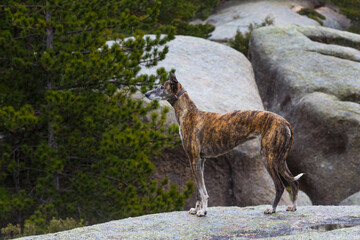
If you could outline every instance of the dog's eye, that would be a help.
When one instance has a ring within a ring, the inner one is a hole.
[[[160,88],[163,89],[165,88],[162,84]]]

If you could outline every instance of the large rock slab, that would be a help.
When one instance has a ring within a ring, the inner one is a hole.
[[[96,240],[117,239],[235,239],[294,239],[292,240],[305,239],[319,240],[328,239],[359,239],[360,233],[360,206],[321,206],[299,207],[297,212],[286,212],[285,209],[273,215],[264,215],[263,211],[267,206],[258,206],[245,208],[233,207],[215,207],[209,208],[208,215],[202,219],[185,212],[175,212],[147,215],[139,217],[125,219],[71,230],[57,233],[23,238],[21,240],[26,240],[30,239],[35,240],[53,240],[57,239],[70,240],[75,240],[90,239]]]
[[[339,9],[333,6],[331,7],[327,6],[324,6],[317,8],[316,11],[321,14],[327,19],[321,21],[323,21],[323,26],[326,27],[342,30],[345,30],[349,28],[351,24],[351,20],[349,19],[345,16],[341,14]]]
[[[169,52],[164,61],[160,62],[156,68],[163,67],[168,71],[175,67],[177,79],[184,86],[199,109],[207,111],[224,113],[229,111],[246,109],[263,110],[263,105],[255,82],[251,63],[242,54],[227,46],[204,39],[186,36],[176,36],[176,40],[169,42]],[[261,160],[259,141],[254,140],[244,144],[227,154],[215,159],[208,159],[205,164],[205,181],[210,197],[208,206],[227,206],[232,205],[243,206],[263,204],[268,204],[272,202],[275,194],[273,183]],[[189,162],[182,146],[172,149],[166,150],[163,155],[153,161],[156,167],[154,174],[155,179],[169,178],[171,183],[175,183],[182,187],[188,181],[193,179]],[[170,107],[168,123],[176,123],[175,115],[171,106],[165,101],[161,101],[159,102]],[[196,200],[196,193],[187,202],[187,208],[192,207]],[[153,73],[155,68],[141,71],[143,73]],[[285,202],[290,203],[287,195]]]
[[[341,201],[339,205],[359,205],[360,207],[360,192],[358,192],[348,197],[342,201]]]
[[[289,166],[297,172],[306,172],[300,182],[302,188],[309,196],[314,204],[338,204],[341,200],[360,190],[360,82],[359,78],[360,68],[360,35],[350,33],[322,27],[284,26],[286,27],[265,27],[254,31],[251,37],[250,46],[251,59],[259,89],[266,109],[279,113],[287,118],[293,126],[295,133],[295,139],[293,147],[288,159]]]
[[[274,21],[273,25],[280,26],[294,24],[304,26],[317,26],[321,25],[317,21],[297,13],[301,8],[315,8],[324,1],[296,0],[252,0],[250,1],[227,1],[219,6],[214,14],[204,21],[194,21],[194,23],[208,23],[214,25],[216,28],[211,34],[210,40],[214,40],[225,41],[233,38],[238,30],[243,33],[248,32],[248,26],[255,23],[260,24],[268,17],[272,18]],[[324,26],[332,27],[340,29],[345,29],[349,27],[350,21],[344,16],[338,13],[331,6],[324,6],[316,10],[327,18],[323,21]]]

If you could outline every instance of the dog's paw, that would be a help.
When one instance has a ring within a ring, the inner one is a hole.
[[[207,211],[203,210],[199,210],[199,212],[198,210],[196,214],[198,217],[202,217],[206,215],[207,213]]]
[[[286,211],[290,211],[294,212],[298,209],[297,208],[296,206],[290,206],[286,208]]]
[[[196,208],[191,208],[188,213],[194,215],[198,213],[196,212],[198,212]]]
[[[269,208],[265,210],[264,213],[265,214],[272,214],[276,212],[272,209],[269,209]]]

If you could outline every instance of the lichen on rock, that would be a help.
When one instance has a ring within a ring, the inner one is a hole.
[[[32,236],[21,239],[24,240],[41,240],[45,239],[49,240],[58,239],[70,240],[89,239],[99,240],[114,239],[254,239],[262,239],[270,237],[276,239],[312,239],[316,240],[325,239],[356,239],[360,233],[360,206],[313,206],[299,207],[297,212],[286,212],[284,208],[275,214],[271,215],[264,215],[263,211],[267,206],[254,206],[245,208],[233,207],[211,207],[207,216],[203,218],[199,218],[191,215],[184,211],[147,215],[139,217],[124,219],[58,233],[39,236]],[[329,225],[342,227],[331,231],[317,230],[317,226],[326,226]]]

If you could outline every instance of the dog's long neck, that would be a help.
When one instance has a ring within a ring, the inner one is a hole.
[[[182,121],[186,116],[187,114],[192,113],[190,114],[195,114],[199,111],[194,102],[192,101],[187,92],[185,92],[172,104],[174,105],[172,105],[175,111],[177,121],[179,125],[180,125]]]

